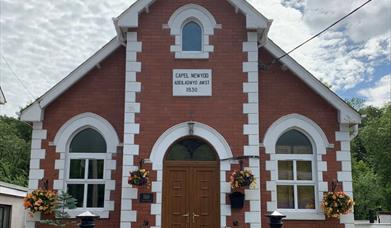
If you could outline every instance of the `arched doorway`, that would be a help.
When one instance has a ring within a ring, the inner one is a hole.
[[[198,137],[185,137],[174,142],[169,148],[166,153],[163,166],[163,228],[177,227],[186,228],[211,227],[220,227],[220,199],[219,158],[214,148],[206,141]]]

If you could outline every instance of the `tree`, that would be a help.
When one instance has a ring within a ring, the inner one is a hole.
[[[361,136],[364,145],[367,152],[368,157],[368,161],[370,165],[375,171],[379,178],[380,183],[384,192],[385,200],[384,204],[382,205],[386,210],[391,210],[391,180],[390,182],[391,167],[391,105],[388,105],[381,109],[380,110],[380,117],[368,120],[367,125],[362,129]]]
[[[379,208],[384,200],[382,192],[380,188],[378,187],[380,183],[379,183],[377,174],[373,170],[366,162],[362,161],[357,161],[353,160],[353,167],[352,165],[353,173],[353,178],[354,198],[355,202],[354,209],[355,219],[367,219],[369,215],[369,210]]]
[[[12,117],[0,116],[0,180],[6,182],[16,184],[16,185],[27,186],[28,175],[29,167],[30,153],[31,135],[31,127],[26,123],[20,121]]]
[[[351,149],[353,160],[352,168],[353,174],[354,197],[356,202],[355,209],[355,219],[368,219],[369,214],[369,210],[374,210],[378,208],[385,210],[391,210],[391,182],[389,178],[391,171],[391,104],[387,104],[382,108],[371,107],[373,106],[361,107],[359,111],[363,118],[362,123],[359,127],[359,132],[357,136],[352,142]]]
[[[70,219],[70,215],[65,211],[68,209],[72,209],[76,208],[77,200],[74,198],[69,194],[63,191],[61,191],[57,196],[57,200],[58,202],[54,211],[54,217],[53,219],[41,220],[40,223],[59,227],[64,227],[68,224],[75,224],[75,221],[71,220]]]

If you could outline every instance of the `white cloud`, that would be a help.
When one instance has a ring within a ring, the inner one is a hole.
[[[370,105],[378,107],[380,107],[389,102],[391,102],[391,74],[389,74],[384,76],[378,81],[377,81],[373,87],[360,90],[358,93],[366,98],[366,102],[365,103],[366,105]]]
[[[350,18],[332,30],[330,30],[306,44],[290,55],[316,76],[332,86],[333,90],[340,91],[338,90],[354,88],[358,83],[370,81],[373,75],[374,69],[381,64],[384,64],[387,60],[391,46],[389,37],[391,25],[387,27],[389,21],[382,21],[378,22],[381,26],[376,25],[371,22],[373,20],[377,21],[379,17],[373,14],[372,10],[380,14],[384,14],[389,15],[389,5],[383,0],[378,0],[372,2],[360,9],[361,15]],[[287,4],[292,1],[285,0],[283,5],[279,0],[266,0],[262,1],[254,0],[250,0],[251,3],[268,18],[274,19],[269,35],[275,42],[285,50],[288,51],[320,31],[364,2],[362,1],[346,1],[332,0],[328,1],[320,0],[308,0],[297,5]],[[374,26],[371,32],[361,31],[366,26]],[[360,22],[360,27],[354,27],[356,20]],[[352,32],[362,33],[361,38],[356,38],[357,34]],[[364,15],[367,20],[357,20]]]
[[[127,0],[116,1],[72,0],[40,1],[6,0],[0,0],[0,53],[5,56],[9,64],[35,97],[39,97],[94,53],[115,36],[115,30],[113,25],[112,18],[118,15],[133,3]],[[22,107],[34,99],[21,86],[1,58],[0,73],[0,82],[8,102],[6,105],[0,106],[0,114],[14,115]]]

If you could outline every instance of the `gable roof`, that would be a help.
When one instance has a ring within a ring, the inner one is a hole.
[[[25,121],[42,121],[44,108],[48,105],[85,75],[121,45],[125,45],[124,40],[125,32],[130,28],[138,28],[138,17],[140,13],[149,11],[149,6],[153,4],[156,0],[138,0],[116,18],[113,18],[114,25],[117,33],[117,37],[113,39],[97,52],[78,67],[67,76],[29,106],[22,111],[21,115],[21,119]],[[309,86],[326,100],[339,111],[339,121],[342,123],[361,123],[360,115],[351,107],[318,80],[304,68],[288,55],[280,60],[285,65]],[[246,28],[257,31],[259,35],[259,40],[260,46],[264,46],[271,54],[277,57],[286,53],[266,36],[271,25],[272,21],[265,17],[245,0],[226,0],[234,7],[237,12],[243,13],[246,17]]]

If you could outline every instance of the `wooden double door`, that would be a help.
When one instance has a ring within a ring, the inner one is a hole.
[[[163,228],[215,228],[220,227],[220,182],[218,164],[216,161],[166,161],[164,165],[163,182]]]

